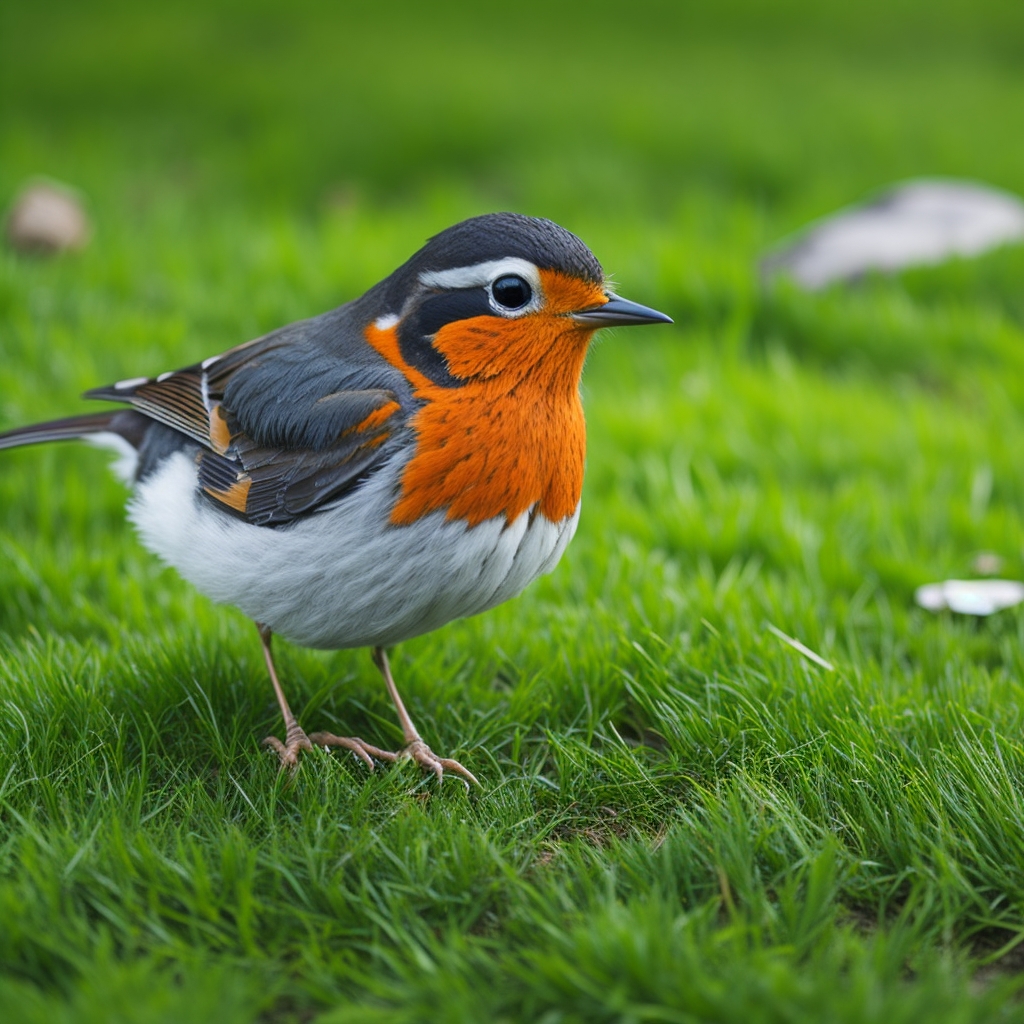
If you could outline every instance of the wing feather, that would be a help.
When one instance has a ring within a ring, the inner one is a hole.
[[[302,330],[332,315],[295,325],[197,364],[151,379],[127,381],[87,392],[86,397],[124,403],[198,443],[199,488],[221,507],[257,525],[281,525],[316,510],[357,485],[391,453],[387,442],[404,428],[411,402],[408,386],[401,374],[374,353],[368,358],[364,343],[357,360],[345,360],[342,352],[324,354],[324,328]]]

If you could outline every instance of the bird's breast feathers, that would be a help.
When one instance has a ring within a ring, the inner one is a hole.
[[[494,323],[494,318],[482,317],[450,325],[438,332],[433,343],[462,382],[456,388],[434,382],[403,361],[396,329],[370,326],[365,333],[369,344],[408,378],[420,405],[409,421],[415,435],[415,449],[403,472],[400,495],[391,513],[391,523],[405,526],[432,512],[445,509],[449,519],[466,521],[471,527],[500,516],[510,523],[532,508],[551,522],[560,522],[575,513],[581,498],[586,448],[585,422],[578,387],[590,333],[538,329],[538,325],[521,322]],[[510,365],[497,362],[494,355],[512,350],[515,359]],[[499,330],[505,336],[497,346],[494,336]]]

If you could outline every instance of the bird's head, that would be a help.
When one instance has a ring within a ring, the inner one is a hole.
[[[672,322],[666,315],[617,296],[607,286],[601,265],[579,238],[551,221],[506,212],[474,217],[439,233],[375,290],[376,307],[387,310],[375,318],[376,330],[395,330],[403,362],[440,387],[456,387],[467,382],[501,378],[512,384],[543,360],[580,366],[593,331],[607,326]]]

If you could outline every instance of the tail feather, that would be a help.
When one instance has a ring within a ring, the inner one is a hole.
[[[133,410],[120,409],[65,418],[17,428],[0,434],[0,450],[44,442],[81,439],[87,439],[96,434],[115,434],[137,450],[143,441],[147,427],[151,425],[151,421]]]

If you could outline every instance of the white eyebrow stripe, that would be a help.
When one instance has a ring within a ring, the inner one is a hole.
[[[446,290],[485,287],[497,278],[506,274],[517,274],[525,278],[533,287],[536,293],[540,293],[540,280],[538,268],[529,261],[516,257],[507,257],[502,259],[484,262],[469,266],[433,271],[425,271],[419,275],[419,282],[426,287]]]

